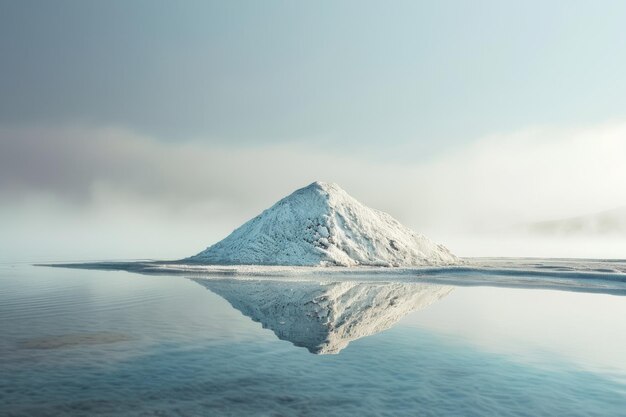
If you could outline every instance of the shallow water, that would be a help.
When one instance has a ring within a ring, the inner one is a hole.
[[[565,291],[404,283],[391,280],[352,284],[327,282],[286,282],[281,279],[239,282],[227,279],[200,280],[176,276],[148,276],[123,272],[48,268],[6,264],[0,270],[0,416],[181,415],[412,415],[527,416],[550,415],[587,416],[623,416],[626,409],[626,297],[619,295]]]

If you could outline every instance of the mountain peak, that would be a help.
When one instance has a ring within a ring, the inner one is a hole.
[[[445,248],[403,226],[388,214],[370,208],[360,203],[336,184],[317,181],[294,192],[243,225],[226,238],[187,260],[211,264],[248,264],[271,265],[406,266],[448,264],[456,262],[457,258]]]
[[[331,192],[345,192],[338,184],[330,182],[318,181],[316,181],[303,188],[308,189],[319,190],[330,193]]]
[[[301,192],[305,193],[312,192],[320,194],[329,197],[332,195],[347,195],[346,191],[341,188],[338,184],[330,182],[316,181],[307,186],[296,191],[292,195],[296,193]],[[291,195],[286,197],[288,199]]]

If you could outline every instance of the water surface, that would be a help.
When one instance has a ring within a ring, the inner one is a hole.
[[[409,283],[389,279],[346,284],[344,280],[286,282],[280,279],[235,281],[226,277],[213,277],[211,282],[177,276],[149,276],[122,272],[47,268],[22,265],[3,265],[0,274],[0,416],[110,415],[153,416],[226,415],[413,415],[526,416],[551,415],[586,416],[623,416],[626,409],[626,320],[626,298],[620,295],[565,291]]]

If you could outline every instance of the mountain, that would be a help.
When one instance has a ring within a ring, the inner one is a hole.
[[[626,207],[621,207],[615,209],[592,214],[563,219],[539,222],[530,224],[526,228],[532,233],[546,235],[622,235],[626,235]]]
[[[284,198],[271,207],[241,226],[224,239],[198,254],[183,261],[212,264],[331,266],[410,266],[451,264],[459,261],[448,249],[405,227],[388,214],[365,206],[349,195],[337,185],[332,183],[315,182]]]
[[[351,341],[383,331],[391,327],[410,312],[425,308],[450,293],[454,287],[429,284],[376,282],[368,283],[351,281],[327,283],[294,281],[271,281],[196,279],[196,282],[224,298],[234,307],[253,320],[261,323],[263,327],[272,330],[279,339],[289,341],[297,346],[306,348],[313,354],[336,354],[346,347]]]

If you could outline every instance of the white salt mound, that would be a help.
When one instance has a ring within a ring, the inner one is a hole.
[[[284,198],[271,207],[241,226],[224,239],[185,261],[209,264],[234,265],[364,266],[405,266],[442,265],[455,263],[459,260],[445,247],[436,243],[404,226],[388,214],[365,206],[353,198],[337,185],[333,183],[315,182]]]

